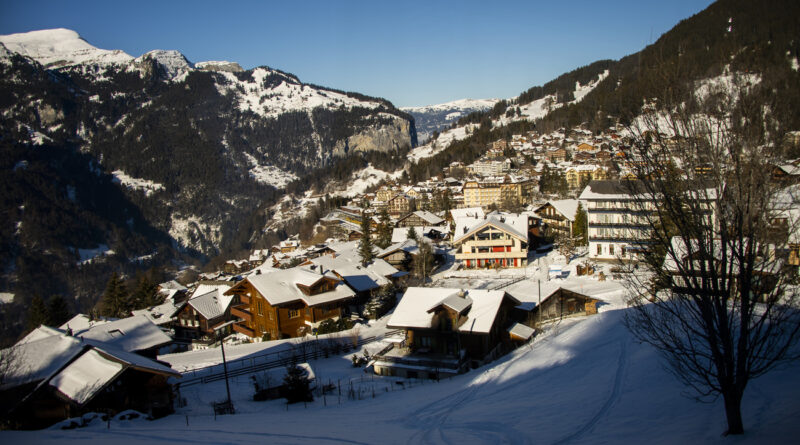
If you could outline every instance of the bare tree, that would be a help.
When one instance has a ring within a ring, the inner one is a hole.
[[[649,273],[632,274],[630,285],[635,294],[625,322],[635,337],[657,348],[665,359],[669,370],[699,399],[723,398],[727,422],[727,434],[741,434],[745,431],[740,409],[747,383],[789,360],[797,359],[798,329],[797,292],[792,285],[798,270],[787,265],[785,253],[790,249],[790,237],[796,232],[800,205],[800,188],[787,186],[771,176],[774,167],[785,162],[779,119],[770,113],[770,92],[760,91],[754,79],[732,74],[722,78],[724,88],[718,90],[707,84],[695,84],[679,90],[691,92],[670,101],[669,94],[649,104],[629,128],[632,137],[630,154],[632,172],[638,180],[626,182],[630,197],[634,197],[636,223],[646,227],[647,248],[640,258]]]

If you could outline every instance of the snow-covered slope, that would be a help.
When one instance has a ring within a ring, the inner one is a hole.
[[[234,91],[239,99],[239,108],[243,111],[251,111],[263,117],[272,118],[288,112],[299,111],[309,111],[318,107],[335,108],[342,107],[351,108],[355,106],[372,109],[378,108],[380,104],[376,102],[360,100],[341,93],[309,86],[301,83],[296,77],[265,67],[260,67],[253,70],[250,78],[244,78],[229,72],[222,72],[231,86],[230,91]]]
[[[31,58],[46,67],[53,68],[80,64],[123,65],[132,61],[133,57],[120,50],[105,50],[96,48],[81,38],[77,32],[61,28],[46,30],[34,31],[0,36],[0,42],[9,50]]]
[[[552,326],[532,342],[489,365],[443,381],[406,380],[402,386],[393,382],[400,379],[367,375],[351,365],[349,354],[310,362],[319,384],[331,382],[344,387],[339,397],[336,390],[307,404],[286,405],[283,400],[252,402],[253,384],[249,376],[232,377],[229,387],[237,415],[214,417],[210,403],[226,399],[224,380],[183,388],[180,395],[189,403],[175,414],[156,421],[95,421],[89,427],[66,431],[55,429],[31,432],[7,431],[0,433],[8,443],[66,444],[113,439],[114,443],[172,443],[179,442],[230,443],[252,442],[253,438],[286,444],[329,443],[451,443],[455,444],[540,443],[645,443],[652,444],[696,443],[729,444],[793,443],[800,432],[796,419],[800,416],[800,375],[797,364],[777,370],[751,382],[744,395],[743,410],[746,434],[740,437],[722,437],[725,421],[722,399],[712,403],[698,403],[682,394],[685,388],[663,368],[659,356],[652,347],[636,342],[622,322],[626,309],[621,297],[607,296],[597,316],[568,319]],[[365,346],[372,354],[386,343],[378,343]],[[197,361],[213,359],[209,353],[198,355]],[[238,355],[235,350],[252,346],[229,347],[229,354]],[[586,287],[598,282],[586,279]]]

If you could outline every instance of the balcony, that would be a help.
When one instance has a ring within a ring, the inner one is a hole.
[[[487,240],[472,240],[464,242],[469,246],[479,247],[508,246],[513,246],[513,239],[489,239]]]
[[[522,251],[510,252],[494,252],[470,253],[472,252],[464,253],[456,253],[454,257],[458,260],[497,259],[506,259],[521,258],[519,259],[527,258],[527,252]]]
[[[646,223],[624,222],[609,222],[593,221],[589,221],[588,224],[589,227],[617,227],[621,228],[642,229],[648,229],[650,226]]]
[[[239,300],[242,305],[248,305],[248,307],[251,303],[251,299],[249,295],[245,294],[238,294]]]
[[[432,369],[438,369],[442,371],[448,371],[456,373],[460,372],[465,365],[465,361],[458,358],[457,356],[418,351],[412,352],[410,348],[395,345],[390,349],[382,352],[375,357],[377,360],[401,366],[405,365],[416,368],[422,367]]]
[[[232,325],[234,331],[244,334],[250,337],[255,337],[255,332],[242,323],[236,323]]]
[[[239,318],[249,323],[252,322],[252,315],[249,311],[249,305],[240,305],[231,307],[231,315]]]

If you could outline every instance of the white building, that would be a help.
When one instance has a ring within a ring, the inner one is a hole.
[[[579,200],[586,202],[588,223],[589,258],[601,260],[637,260],[638,254],[644,250],[649,238],[649,228],[645,215],[654,208],[654,203],[635,196],[631,193],[634,183],[630,181],[591,181],[580,195]]]

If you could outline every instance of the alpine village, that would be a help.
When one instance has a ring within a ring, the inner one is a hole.
[[[677,443],[792,443],[800,432],[800,286],[800,4],[791,1],[757,2],[718,0],[627,57],[590,63],[509,99],[467,100],[419,108],[398,108],[384,99],[304,83],[296,75],[265,66],[245,70],[236,62],[191,62],[178,51],[154,50],[139,57],[95,47],[71,29],[52,29],[0,36],[0,142],[2,173],[0,260],[0,437],[9,443],[117,442],[428,443]]]

